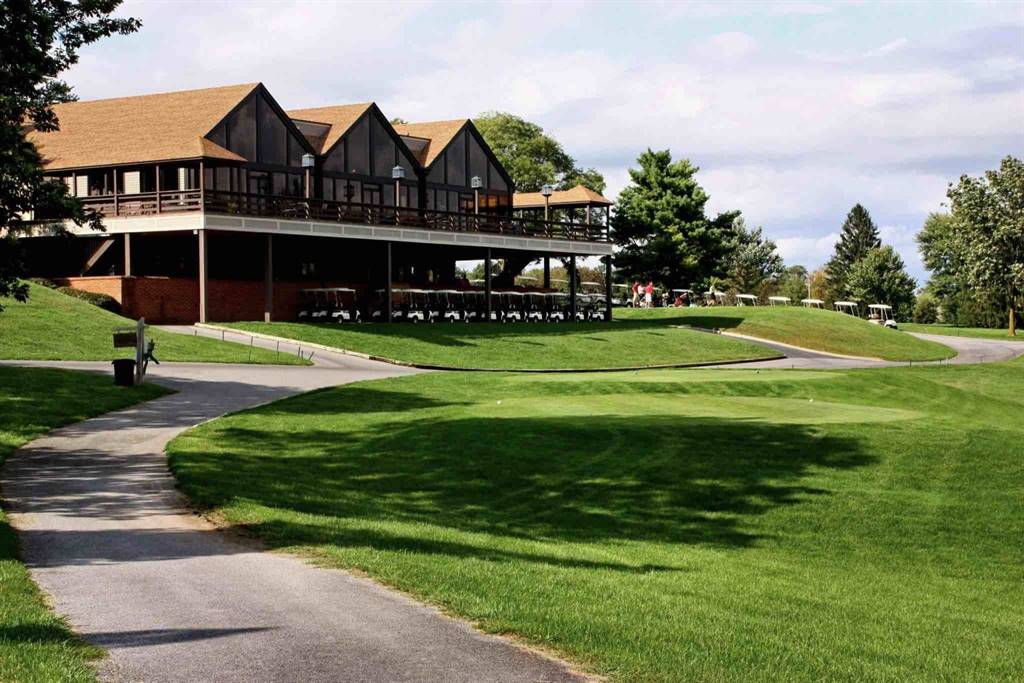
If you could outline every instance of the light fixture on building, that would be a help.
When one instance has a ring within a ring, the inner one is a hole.
[[[406,172],[404,167],[396,165],[392,170],[392,178],[395,180],[400,180],[406,178]]]
[[[481,177],[477,176],[473,176],[471,179],[471,188],[475,189],[479,189],[483,187],[483,181]]]
[[[540,191],[545,200],[544,213],[544,220],[547,221],[550,219],[550,198],[552,195],[554,190],[553,186],[549,184],[542,185],[541,191]]]
[[[542,185],[541,192],[542,196],[546,197],[550,197],[553,193],[554,189],[552,185],[548,184]]]
[[[301,156],[301,166],[304,168],[313,168],[315,165],[315,155],[307,153]]]

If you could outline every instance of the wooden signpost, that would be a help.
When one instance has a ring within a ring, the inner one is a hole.
[[[136,323],[135,328],[116,328],[113,333],[113,348],[130,348],[134,347],[136,351],[134,385],[142,385],[149,359],[159,362],[151,356],[154,344],[152,341],[147,349],[145,334],[145,318],[140,318]]]

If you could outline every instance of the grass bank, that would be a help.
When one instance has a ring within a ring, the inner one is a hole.
[[[112,345],[112,331],[115,327],[134,326],[133,321],[45,287],[32,284],[28,303],[20,303],[10,299],[1,299],[4,309],[0,314],[0,359],[39,360],[108,360],[119,357],[134,357],[133,349],[114,349]],[[201,337],[191,337],[151,328],[146,333],[156,341],[155,356],[162,361],[177,361],[274,364],[310,364],[294,356]]]
[[[327,564],[355,569],[476,621],[486,630],[517,634],[619,681],[830,680],[866,681],[1015,680],[1024,675],[1024,623],[1024,471],[1021,461],[1024,361],[998,365],[929,367],[837,372],[726,370],[675,370],[576,375],[428,374],[322,390],[207,423],[177,438],[169,447],[171,467],[188,495],[278,547],[308,554]]]
[[[340,348],[409,363],[467,369],[572,369],[618,368],[732,361],[778,357],[771,350],[741,341],[674,327],[661,321],[638,321],[630,323],[508,324],[368,324],[347,326],[327,323],[229,323],[229,327]]]
[[[956,355],[953,350],[939,344],[918,339],[908,334],[883,328],[854,317],[829,311],[799,307],[723,307],[632,309],[617,310],[616,315],[621,319],[629,321],[666,321],[706,328],[716,328],[811,349],[833,353],[868,357],[894,361],[924,361],[945,359]]]
[[[911,332],[940,335],[966,337],[1001,340],[1018,341],[1024,342],[1024,331],[1019,331],[1016,336],[1010,337],[1007,329],[957,327],[953,325],[900,323],[901,329]]]
[[[25,567],[18,559],[17,537],[0,509],[0,681],[93,681],[96,677],[88,662],[103,652],[77,639],[64,621],[49,610]],[[109,377],[51,369],[0,367],[0,465],[18,447],[56,427],[81,420],[161,395],[166,391],[154,385],[126,388],[114,387]]]

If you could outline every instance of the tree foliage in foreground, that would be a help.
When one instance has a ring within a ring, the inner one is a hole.
[[[63,231],[61,221],[65,219],[97,229],[102,228],[98,214],[84,208],[78,199],[69,195],[65,185],[45,181],[39,153],[26,136],[28,130],[53,131],[60,127],[52,108],[54,104],[74,99],[70,86],[58,76],[77,61],[80,48],[112,34],[127,34],[138,30],[139,20],[109,17],[121,0],[0,0],[0,297],[9,296],[24,302],[28,295],[27,285],[18,282],[23,273],[16,239],[30,229],[32,224],[23,218],[34,210],[54,220],[56,233]]]
[[[638,168],[629,169],[630,183],[621,192],[611,221],[613,242],[620,248],[615,257],[615,266],[625,279],[650,280],[672,287],[705,285],[712,277],[725,278],[728,274],[728,260],[734,236],[733,223],[739,215],[739,211],[731,211],[709,218],[704,212],[709,196],[694,178],[699,169],[685,159],[673,162],[670,151],[653,151],[649,149],[637,157]]]
[[[886,303],[892,306],[895,316],[901,320],[908,320],[913,315],[915,280],[907,274],[904,263],[896,251],[890,245],[869,250],[865,256],[854,263],[847,272],[847,289],[855,299],[868,303]]]
[[[970,286],[1003,294],[1006,302],[1009,333],[1015,334],[1017,312],[1024,303],[1024,192],[1024,161],[1008,155],[1002,161],[998,170],[988,171],[980,179],[962,175],[957,185],[951,185],[947,193],[955,228],[948,246],[949,261],[955,265],[957,275]]]
[[[592,168],[584,169],[567,153],[559,142],[544,132],[543,127],[507,112],[487,112],[474,119],[474,123],[489,146],[514,181],[516,190],[522,192],[537,192],[546,184],[552,184],[556,189],[565,190],[580,184],[598,193],[603,193],[606,185],[602,174]]]

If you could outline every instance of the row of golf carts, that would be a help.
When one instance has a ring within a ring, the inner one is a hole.
[[[424,323],[445,322],[480,322],[488,320],[486,295],[484,291],[440,290],[393,288],[391,304],[392,320],[398,322]],[[565,322],[573,319],[570,297],[564,293],[505,291],[493,291],[491,296],[490,322]],[[346,323],[363,321],[363,317],[355,290],[350,288],[317,288],[300,290],[301,302],[297,318],[301,321]],[[575,321],[607,321],[606,301],[603,295],[581,293],[576,295]],[[378,322],[386,320],[386,290],[375,291],[376,297],[369,307],[368,320]]]

